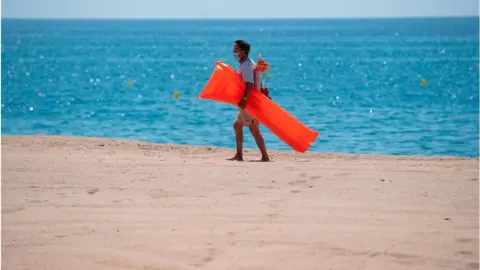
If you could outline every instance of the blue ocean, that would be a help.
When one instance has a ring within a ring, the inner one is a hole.
[[[134,139],[148,142],[235,147],[235,140],[232,126],[238,110],[230,105],[196,98],[210,77],[216,61],[220,60],[237,67],[231,53],[234,40],[243,38],[252,45],[251,57],[255,60],[260,53],[270,64],[270,78],[264,80],[274,101],[306,125],[321,133],[309,150],[315,152],[363,153],[367,154],[479,156],[479,17],[471,18],[384,19],[224,20],[2,20],[1,113],[3,135],[36,134],[87,136]],[[292,150],[266,128],[262,127],[268,149]],[[253,138],[245,128],[245,147],[256,148]],[[180,98],[174,99],[174,91],[178,91]]]

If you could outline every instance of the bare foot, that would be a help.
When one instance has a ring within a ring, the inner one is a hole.
[[[243,161],[243,157],[242,156],[237,154],[238,155],[236,155],[233,157],[226,160],[235,161]]]
[[[267,156],[262,156],[262,159],[261,157],[260,162],[269,162],[270,160],[271,159]]]

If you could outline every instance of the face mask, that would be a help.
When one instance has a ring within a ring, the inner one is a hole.
[[[233,56],[236,61],[239,61],[240,59],[239,53],[233,53]]]

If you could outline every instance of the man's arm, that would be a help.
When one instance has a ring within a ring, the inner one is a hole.
[[[250,60],[245,60],[249,62],[245,62],[242,66],[242,76],[246,86],[245,87],[243,98],[245,100],[246,100],[254,87],[254,72],[252,66],[252,64]]]
[[[254,84],[249,82],[246,82],[246,86],[244,92],[243,99],[245,99],[246,100],[254,87]]]

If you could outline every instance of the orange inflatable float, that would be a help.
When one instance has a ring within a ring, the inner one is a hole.
[[[253,89],[249,96],[245,110],[255,118],[288,145],[298,152],[305,153],[320,133],[309,128],[297,120],[286,111],[271,100],[257,89]],[[230,66],[222,62],[216,62],[215,68],[209,80],[197,98],[202,99],[208,99],[237,106],[238,102],[242,98],[245,87],[245,85],[240,75]]]

